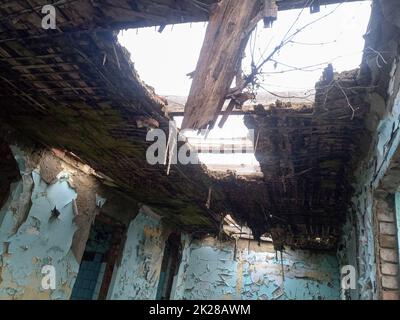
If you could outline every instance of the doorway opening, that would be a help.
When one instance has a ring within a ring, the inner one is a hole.
[[[103,215],[96,216],[95,224],[92,226],[85,250],[80,266],[79,271],[71,296],[71,300],[103,300],[107,299],[109,290],[123,249],[125,230],[125,226],[108,217]]]
[[[157,293],[157,300],[167,300],[171,299],[171,294],[175,285],[176,280],[179,267],[181,261],[182,253],[181,240],[180,234],[176,233],[172,233],[168,238],[166,242],[161,269],[160,276]]]

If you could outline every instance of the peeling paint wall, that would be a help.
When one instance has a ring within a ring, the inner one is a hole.
[[[358,246],[357,227],[355,218],[353,214],[349,214],[346,222],[342,228],[342,236],[338,250],[337,254],[339,263],[341,268],[346,265],[350,265],[355,267],[355,273],[356,279],[358,279],[358,271],[356,267],[358,264]],[[359,296],[359,292],[360,286],[356,284],[356,288],[354,289],[341,290],[341,298],[344,300],[357,300]],[[371,251],[374,248],[369,247]],[[368,257],[369,259],[374,257]]]
[[[376,243],[374,217],[373,207],[375,194],[382,178],[385,173],[396,150],[399,144],[400,138],[399,130],[400,126],[400,95],[398,92],[393,108],[379,123],[376,134],[375,148],[364,160],[357,173],[356,172],[357,179],[354,185],[355,192],[352,198],[352,206],[350,209],[347,223],[343,230],[343,249],[338,251],[341,258],[341,265],[351,264],[356,267],[358,275],[357,290],[351,290],[349,294],[352,299],[377,299],[378,295],[377,276],[375,252]],[[374,108],[385,108],[384,102],[379,100],[375,97]]]
[[[97,213],[93,210],[79,213],[80,206],[75,204],[82,184],[77,187],[73,184],[84,179],[82,175],[47,151],[38,153],[26,152],[14,146],[12,150],[20,170],[21,180],[11,186],[11,194],[0,212],[0,299],[68,299],[70,295],[79,267],[79,263],[73,251],[73,238],[85,227],[90,230],[91,219]],[[51,265],[55,267],[56,277],[56,289],[43,289],[41,283],[44,276],[41,268],[45,265]],[[76,220],[80,214],[84,216],[86,223],[77,224]],[[95,186],[92,176],[85,176],[88,181],[87,186]],[[94,188],[86,190],[94,196],[96,192]],[[90,201],[81,195],[84,201]]]
[[[115,279],[110,296],[111,299],[126,300],[136,300],[155,299],[157,293],[157,289],[165,244],[169,234],[167,228],[163,227],[159,217],[146,207],[142,207],[138,215],[131,222],[128,229],[126,240],[121,263],[116,272]]]
[[[81,254],[86,244],[92,223],[99,210],[98,206],[104,203],[98,193],[98,186],[93,177],[82,173],[47,152],[36,155],[12,148],[21,172],[21,180],[12,186],[10,197],[0,211],[0,299],[69,299],[78,273]],[[276,258],[273,245],[263,243],[260,247],[254,242],[239,240],[236,247],[232,242],[219,242],[213,239],[193,240],[188,234],[181,234],[182,256],[177,276],[174,282],[171,295],[173,299],[333,299],[339,298],[339,284],[337,260],[334,255],[301,251],[288,251],[283,254],[283,276],[280,257]],[[121,260],[115,268],[108,294],[108,299],[155,299],[166,241],[173,229],[149,208],[143,205],[138,214],[129,224]],[[41,286],[43,265],[54,265],[56,272],[56,290],[44,290]],[[82,239],[74,246],[76,239]],[[58,217],[53,216],[59,211]]]
[[[400,248],[400,192],[396,192],[395,197],[395,205],[396,217],[397,233],[397,238],[398,248]]]
[[[172,300],[180,300],[184,299],[185,292],[185,288],[188,271],[190,256],[191,251],[190,248],[192,240],[190,236],[186,234],[181,234],[181,243],[182,247],[181,260],[176,277],[176,280],[172,288],[170,296]]]
[[[342,244],[338,251],[338,255],[341,267],[347,265],[354,266],[356,270],[357,284],[356,289],[347,290],[346,295],[347,299],[373,299],[377,297],[376,276],[375,247],[373,213],[372,209],[373,201],[373,191],[369,184],[363,179],[356,187],[357,191],[352,198],[352,206],[349,212],[348,220],[342,230]]]
[[[340,295],[338,263],[335,254],[321,253],[313,253],[301,250],[284,252],[281,263],[280,254],[276,255],[271,243],[262,243],[260,247],[253,241],[249,244],[248,240],[239,240],[235,250],[235,244],[231,242],[222,243],[211,238],[200,241],[195,241],[184,249],[184,256],[179,275],[184,279],[184,292],[176,291],[175,298],[192,299],[259,299],[263,300],[280,299],[339,299]],[[282,262],[284,271],[282,276]]]
[[[399,89],[400,73],[400,66],[399,59],[394,59],[392,65],[388,91],[386,100],[374,91],[368,98],[371,106],[370,117],[366,120],[376,124],[370,124],[371,128],[376,128],[372,135],[373,141],[368,152],[355,173],[354,193],[347,223],[343,230],[342,246],[338,253],[341,265],[351,264],[356,267],[358,275],[357,282],[357,289],[350,292],[349,296],[353,299],[377,299],[379,294],[377,279],[377,268],[376,253],[377,240],[374,210],[375,199],[380,190],[383,178],[387,172],[400,141],[400,93]]]
[[[238,240],[235,253],[235,244],[231,242],[220,242],[212,238],[208,238],[201,240],[193,240],[188,234],[181,234],[182,251],[181,262],[172,287],[171,298],[176,300],[187,299],[340,299],[339,278],[339,269],[336,254],[324,253],[313,253],[305,251],[288,251],[283,254],[283,277],[280,256],[276,260],[276,254],[271,243],[263,243],[259,247],[256,242],[251,242],[249,251],[249,242],[244,240]],[[163,224],[159,217],[146,207],[142,207],[136,217],[131,221],[128,230],[121,263],[118,267],[109,294],[109,299],[125,299],[132,300],[156,298],[159,279],[166,240],[171,232],[170,227]]]

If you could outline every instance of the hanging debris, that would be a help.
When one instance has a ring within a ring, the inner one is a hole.
[[[265,29],[266,28],[271,28],[273,23],[273,22],[277,20],[278,7],[276,4],[276,0],[263,0],[265,1],[264,8],[264,13],[263,20]]]
[[[311,14],[320,12],[320,4],[319,0],[314,0],[316,1],[313,1],[310,7],[310,12]]]

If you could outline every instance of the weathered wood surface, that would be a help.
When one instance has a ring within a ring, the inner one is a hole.
[[[246,0],[241,1],[231,0],[222,0],[215,8],[211,14],[204,41],[200,54],[189,95],[185,108],[185,113],[182,125],[183,128],[189,128],[198,129],[212,127],[225,101],[225,98],[235,76],[238,65],[242,58],[243,52],[247,43],[249,35],[261,18],[260,12],[264,1]]]
[[[167,217],[169,222],[183,229],[210,232],[218,231],[220,216],[218,207],[220,191],[214,187],[211,210],[205,207],[209,188],[214,181],[203,165],[172,164],[168,176],[164,165],[150,165],[146,159],[146,150],[154,142],[146,140],[147,128],[155,125],[164,130],[167,135],[169,118],[165,117],[163,100],[142,82],[134,69],[127,52],[117,41],[117,37],[112,31],[93,34],[85,33],[75,33],[41,39],[19,39],[15,41],[0,42],[0,142],[11,127],[25,138],[39,145],[72,152],[102,176],[108,177],[105,181],[122,190],[125,195],[150,206],[158,213]],[[6,179],[0,170],[0,180]]]
[[[147,129],[143,126],[139,127],[137,119],[155,119],[165,130],[169,121],[163,114],[163,103],[150,89],[143,85],[135,71],[125,50],[117,42],[116,36],[111,32],[79,32],[85,21],[67,14],[72,33],[60,26],[60,30],[53,32],[38,31],[35,27],[36,23],[21,14],[18,20],[9,19],[24,8],[15,4],[27,5],[26,1],[7,1],[6,5],[0,7],[1,30],[0,43],[0,132],[7,124],[23,135],[46,146],[71,151],[97,171],[105,174],[125,193],[140,202],[148,204],[159,213],[168,214],[168,220],[188,231],[214,232],[219,228],[220,212],[234,212],[235,219],[242,216],[242,221],[253,227],[256,235],[268,229],[277,230],[277,226],[270,227],[259,204],[261,199],[268,199],[263,193],[258,197],[256,191],[266,192],[267,188],[261,188],[251,181],[242,188],[229,181],[221,189],[207,170],[197,165],[173,165],[167,177],[164,166],[150,166],[145,159],[145,151],[150,143],[145,140]],[[272,166],[262,165],[264,172],[276,173],[267,182],[274,193],[272,198],[283,203],[281,172],[287,180],[287,159],[308,169],[307,165],[317,153],[295,149],[289,153],[286,149],[288,135],[297,142],[302,136],[308,145],[308,135],[313,135],[313,149],[318,137],[330,127],[334,127],[320,145],[326,147],[323,152],[335,154],[341,146],[347,143],[339,137],[356,137],[353,132],[358,115],[350,122],[349,109],[342,96],[342,101],[335,103],[335,110],[329,110],[329,119],[322,123],[306,125],[314,116],[293,110],[285,112],[285,117],[279,120],[280,126],[274,126],[257,115],[255,128],[261,132],[257,150],[259,156],[268,155],[269,140],[278,138],[274,145],[279,152],[273,152],[278,158],[271,159]],[[273,205],[283,218],[288,217],[287,225],[299,224],[298,209],[286,213],[279,204]],[[321,209],[312,211],[303,224],[307,227],[319,225],[318,215],[325,212]],[[95,18],[88,16],[92,23],[85,25],[89,28],[106,27]],[[288,241],[284,230],[279,237],[274,235],[274,242]],[[335,119],[342,119],[344,115],[351,124],[339,126]],[[211,185],[212,190],[210,210],[205,206]],[[300,229],[296,234],[296,239],[310,233]],[[284,180],[289,199],[291,185]],[[344,149],[344,154],[351,156],[353,149]],[[278,160],[282,162],[282,171],[278,171]],[[303,176],[308,173],[301,169],[296,170]],[[98,10],[103,13],[101,3],[92,1],[99,4]],[[235,189],[230,193],[226,186],[230,186]],[[69,9],[73,9],[72,5],[76,2],[69,2]],[[326,173],[336,172],[334,167]],[[225,192],[232,194],[226,199]],[[37,39],[38,34],[45,37]],[[272,222],[278,224],[279,219]],[[324,113],[315,116],[322,117]]]
[[[209,13],[218,0],[144,0],[77,0],[59,1],[37,0],[9,0],[0,2],[0,32],[8,29],[38,33],[44,36],[54,36],[54,34],[42,29],[41,22],[42,15],[41,10],[44,5],[52,4],[56,7],[57,17],[57,30],[63,32],[73,32],[87,30],[104,30],[160,26],[161,31],[165,25],[192,22],[205,21],[209,20]],[[303,8],[307,0],[277,0],[278,10],[285,10],[299,8]],[[8,32],[2,35],[1,39],[17,38],[21,36],[20,32]],[[342,2],[342,0],[320,0],[320,5]],[[346,0],[349,2],[358,0]]]

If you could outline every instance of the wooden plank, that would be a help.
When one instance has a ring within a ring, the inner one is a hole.
[[[308,1],[306,0],[277,0],[278,10],[280,11],[304,8]],[[319,0],[320,5],[338,4],[339,3],[362,1],[367,1],[365,0]]]
[[[57,24],[60,31],[67,32],[80,32],[123,29],[155,26],[204,21],[209,20],[209,11],[219,0],[179,1],[173,0],[154,1],[148,0],[127,0],[113,1],[70,0],[66,1],[58,1],[56,6],[59,13]],[[48,3],[36,4],[30,8],[21,9],[19,1],[13,0],[6,4],[2,3],[0,8],[7,7],[7,11],[0,11],[0,20],[2,24],[1,33],[7,34],[3,32],[8,29],[7,35],[9,39],[2,39],[0,42],[7,41],[17,41],[22,35],[10,30],[30,30],[31,35],[43,37],[49,36],[54,37],[58,34],[44,32],[38,19],[42,6]],[[306,0],[277,0],[278,10],[302,9],[309,2]],[[319,0],[320,5],[333,4],[345,2],[363,1],[361,0]],[[99,26],[99,21],[103,21],[102,26]]]
[[[261,18],[260,12],[262,7],[263,1],[246,0],[239,1],[233,0],[222,0],[214,9],[211,14],[204,41],[185,108],[185,113],[181,128],[189,128],[198,129],[212,127],[215,123],[217,117],[225,101],[226,96],[234,78],[238,64],[241,59],[248,40],[249,35]]]
[[[262,9],[264,13],[264,23],[269,26],[276,17],[276,7],[275,0],[264,1],[260,0],[255,1],[247,0],[240,1],[222,0],[214,8],[211,12],[208,26],[196,69],[193,75],[193,81],[185,108],[182,128],[200,129],[213,128],[227,98],[228,97],[235,101],[235,97],[229,92],[235,75],[237,82],[241,80],[237,76],[243,54],[250,34],[262,16]],[[228,109],[223,115],[220,125],[222,127],[235,103],[229,103]],[[319,10],[315,2],[305,1],[292,1],[305,6],[314,3],[313,12]],[[334,0],[326,2],[334,4]],[[246,102],[245,98],[241,103]],[[241,94],[239,90],[236,94]]]

